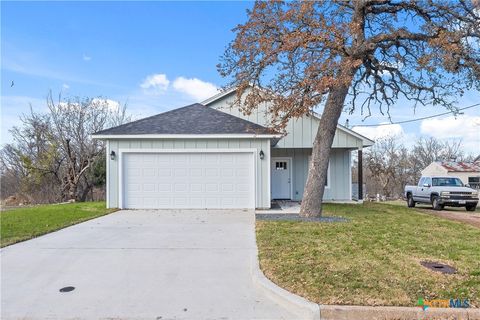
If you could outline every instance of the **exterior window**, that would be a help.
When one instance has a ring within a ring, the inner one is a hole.
[[[280,161],[277,161],[275,162],[276,170],[287,170],[287,162]]]
[[[458,187],[462,187],[463,185],[462,181],[458,178],[450,177],[449,178],[445,177],[446,178],[433,178],[433,181],[432,186],[447,186]]]
[[[468,179],[468,183],[472,189],[473,188],[480,189],[480,176],[478,177],[469,177]]]
[[[427,179],[424,178],[422,178],[419,180],[418,187],[423,187],[424,181]]]

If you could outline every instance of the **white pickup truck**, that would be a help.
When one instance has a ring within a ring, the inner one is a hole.
[[[431,204],[433,209],[438,210],[442,210],[445,206],[460,207],[465,207],[467,211],[475,211],[477,205],[479,200],[479,193],[478,191],[463,185],[462,181],[456,177],[424,176],[420,178],[417,186],[413,186],[409,185],[405,186],[405,195],[408,207],[415,207],[415,203],[426,203]]]

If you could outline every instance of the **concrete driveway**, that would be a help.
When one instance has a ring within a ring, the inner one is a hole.
[[[124,210],[28,241],[1,249],[1,319],[35,319],[39,318],[58,319],[204,319],[294,319],[298,317],[268,298],[264,293],[253,284],[251,273],[251,262],[256,253],[253,212],[204,210],[200,211]],[[76,288],[72,291],[63,293],[58,290],[69,285]]]

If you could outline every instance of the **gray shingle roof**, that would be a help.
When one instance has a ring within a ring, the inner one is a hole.
[[[130,135],[153,134],[270,134],[274,133],[269,129],[254,123],[234,116],[197,103],[149,117],[94,133],[93,135]]]

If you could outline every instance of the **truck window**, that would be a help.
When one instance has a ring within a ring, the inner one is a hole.
[[[440,177],[438,178],[433,178],[433,182],[432,186],[441,186],[458,187],[462,187],[463,185],[462,181],[458,178],[444,177]]]
[[[425,178],[424,183],[424,184],[428,184],[428,185],[432,186],[432,179],[430,178]]]
[[[419,181],[418,183],[418,187],[422,187],[423,185],[423,181],[426,179],[422,177]]]

